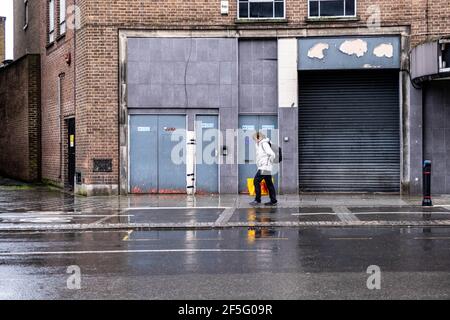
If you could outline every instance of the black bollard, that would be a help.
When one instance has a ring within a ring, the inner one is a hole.
[[[423,201],[422,206],[434,206],[432,205],[431,192],[431,162],[430,160],[426,160],[424,161],[423,172]]]

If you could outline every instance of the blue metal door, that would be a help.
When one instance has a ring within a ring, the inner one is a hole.
[[[270,138],[272,142],[278,144],[278,133],[277,116],[269,116],[248,115],[239,117],[238,153],[239,165],[239,193],[248,193],[247,182],[247,178],[254,178],[257,170],[256,163],[255,144],[253,140],[253,134],[257,131],[262,131],[266,136]],[[278,188],[277,173],[274,177],[275,183],[275,187]],[[274,167],[275,173],[278,171],[278,164]]]
[[[258,116],[240,116],[239,119],[238,150],[238,157],[239,185],[238,185],[240,193],[248,193],[247,182],[247,178],[253,178],[256,172],[255,159],[255,147],[254,142],[252,138],[253,134],[258,130]]]
[[[186,117],[181,115],[160,115],[158,121],[159,132],[158,143],[158,193],[186,193]]]
[[[218,116],[214,115],[198,115],[196,118],[196,194],[213,193],[218,193],[218,182],[219,178],[218,173],[218,159],[219,161],[218,152],[219,137],[218,124]]]
[[[259,130],[263,132],[265,136],[269,138],[273,144],[279,144],[278,126],[277,121],[277,116],[259,116]],[[272,173],[274,181],[275,189],[278,190],[278,180],[279,164],[274,164]]]
[[[130,172],[130,193],[158,193],[158,154],[157,150],[158,146],[158,116],[154,115],[131,115],[129,128],[130,132],[129,168]]]
[[[130,193],[186,193],[186,154],[185,150],[186,146],[186,120],[185,116],[180,115],[130,115],[130,148],[129,152],[130,172]]]

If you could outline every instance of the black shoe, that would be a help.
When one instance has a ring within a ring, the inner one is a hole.
[[[264,206],[276,206],[278,202],[268,202],[264,204],[266,205]]]
[[[251,206],[257,206],[261,204],[262,203],[257,201],[253,201],[249,203]]]

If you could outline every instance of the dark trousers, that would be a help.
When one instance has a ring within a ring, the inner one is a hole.
[[[267,186],[269,193],[270,199],[272,203],[276,203],[277,201],[275,188],[272,179],[272,175],[263,175],[261,174],[261,170],[258,170],[254,179],[254,183],[256,196],[255,201],[260,202],[261,202],[261,182],[264,180]]]

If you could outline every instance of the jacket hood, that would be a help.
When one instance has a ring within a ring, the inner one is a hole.
[[[259,143],[270,142],[270,139],[268,138],[264,138],[264,139],[259,142]]]

